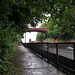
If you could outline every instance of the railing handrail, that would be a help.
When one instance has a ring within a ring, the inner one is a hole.
[[[55,43],[43,42],[38,42],[32,43],[33,42],[29,43],[26,44],[75,44],[75,42],[61,42]]]

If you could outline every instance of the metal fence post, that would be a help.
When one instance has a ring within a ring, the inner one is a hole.
[[[57,68],[58,66],[58,43],[56,43],[56,56]]]
[[[74,50],[73,48],[74,56],[74,66],[75,64],[75,42],[73,45]],[[74,67],[74,74],[75,72],[75,65]]]
[[[25,33],[25,44],[26,42],[26,31]]]
[[[49,62],[49,44],[47,42],[47,54],[48,64]]]

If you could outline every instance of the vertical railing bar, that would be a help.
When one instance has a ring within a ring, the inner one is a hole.
[[[42,52],[41,50],[42,54],[43,54],[43,44],[42,46],[43,43],[41,41],[41,48]],[[42,60],[43,58],[43,57],[42,55]]]
[[[48,64],[49,62],[49,44],[47,42],[47,52]]]
[[[58,43],[56,43],[56,56],[57,68],[58,66]]]
[[[74,66],[75,64],[75,42],[73,45],[73,49],[74,61]],[[75,72],[75,65],[74,67],[74,74]]]

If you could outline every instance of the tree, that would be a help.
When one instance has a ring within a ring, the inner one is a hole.
[[[46,33],[42,33],[38,32],[36,39],[38,41],[39,41],[43,42],[46,38]]]
[[[47,35],[44,35],[45,38],[44,39],[50,38],[54,39],[58,39],[61,40],[59,39],[64,40],[69,40],[74,38],[75,36],[74,37],[74,32],[69,25],[66,26],[63,22],[62,21],[60,22],[59,21],[59,18],[54,20],[55,19],[51,19],[53,18],[51,17],[49,22],[46,22],[42,23],[41,27],[42,27],[46,28],[45,27],[49,28],[49,32],[48,30]],[[38,37],[36,38],[40,40],[41,35],[39,33],[40,36],[36,36]],[[62,22],[63,25],[62,26],[58,24],[58,23],[62,23],[61,22]],[[72,28],[74,28],[74,25],[72,25],[73,27]],[[58,22],[57,24],[56,22],[57,22]],[[57,21],[55,21],[55,20],[56,20]]]
[[[56,39],[66,39],[64,40],[69,39],[73,39],[71,38],[75,37],[75,22],[74,24],[75,20],[75,8],[74,4],[75,6],[75,1],[73,0],[68,0],[70,1],[64,0],[56,0],[52,1],[54,0],[49,0],[50,2],[49,3],[49,7],[46,9],[50,10],[46,12],[51,14],[51,17],[49,18],[49,22],[44,22],[48,24],[45,24],[49,26],[47,27],[51,30],[48,32],[48,37]]]
[[[40,1],[41,0],[0,0],[0,72],[3,73],[3,72],[8,70],[6,67],[6,65],[4,65],[7,57],[11,57],[12,51],[13,53],[14,44],[15,40],[17,43],[20,39],[22,35],[22,33],[24,33],[28,27],[28,23],[29,24],[32,26],[36,26],[37,23],[43,19],[44,19],[46,18],[43,13],[47,12],[46,11],[47,6],[48,2],[49,1],[44,0]]]
[[[74,37],[75,31],[74,28],[75,28],[75,25],[74,22],[75,22],[75,7],[74,7],[75,1],[74,0],[69,0],[69,1],[66,0],[66,1],[65,0],[61,0],[62,1],[58,0],[58,2],[54,3],[53,10],[51,15],[50,22],[53,20],[54,23],[53,25],[58,25],[58,28],[55,30],[55,27],[54,27],[54,30],[49,33],[54,35],[54,36],[52,36],[54,38],[57,37],[57,39],[72,39]],[[58,35],[59,35],[59,36]],[[54,37],[55,36],[55,37]],[[58,36],[58,37],[57,36]]]
[[[41,26],[39,27],[44,28],[48,28],[48,22],[43,22]]]

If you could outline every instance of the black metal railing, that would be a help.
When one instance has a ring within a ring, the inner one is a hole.
[[[53,62],[58,66],[59,65],[72,71],[75,73],[75,42],[69,42],[65,43],[23,43],[24,46],[27,47],[32,50],[39,54],[45,58],[49,60],[47,61],[52,61]],[[71,46],[71,50],[70,48]],[[73,48],[72,49],[72,47],[73,47]]]

